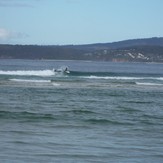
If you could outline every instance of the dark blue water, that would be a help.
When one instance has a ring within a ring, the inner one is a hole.
[[[10,162],[14,163],[25,162],[112,162],[163,162],[163,80],[163,64],[127,63],[94,62],[74,61],[42,61],[20,60],[0,60],[0,156],[0,162]],[[70,74],[67,74],[53,71],[54,68],[59,68],[63,66],[69,66]]]

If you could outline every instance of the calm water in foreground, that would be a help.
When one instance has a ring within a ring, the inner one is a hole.
[[[76,61],[50,61],[0,60],[0,162],[14,163],[31,162],[41,163],[48,162],[76,162],[105,162],[130,162],[149,162],[163,162],[163,64],[127,63],[92,62]],[[53,68],[59,68],[62,66],[68,66],[70,70],[69,74],[58,73],[53,71]]]

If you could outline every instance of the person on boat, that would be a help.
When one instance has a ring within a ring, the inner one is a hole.
[[[65,69],[65,72],[69,71],[68,70],[67,66]]]

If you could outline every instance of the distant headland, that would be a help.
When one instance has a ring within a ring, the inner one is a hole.
[[[48,45],[50,46],[44,45],[18,45],[0,44],[0,59],[42,59],[65,60],[82,60],[101,61],[124,62],[158,62],[162,63],[163,61],[163,37],[154,37],[152,38],[134,39],[115,42],[109,43],[98,43],[94,44],[76,45],[61,45],[63,46],[55,45]]]

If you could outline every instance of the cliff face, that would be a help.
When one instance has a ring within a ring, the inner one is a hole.
[[[58,59],[63,60],[61,59],[68,60],[95,60],[104,61],[125,62],[123,61],[132,62],[163,62],[163,38],[150,38],[148,39],[142,39],[128,40],[117,42],[111,43],[82,45],[78,45],[56,46],[49,46],[27,45],[0,45],[0,58],[7,59],[11,59],[9,58],[16,59]]]

